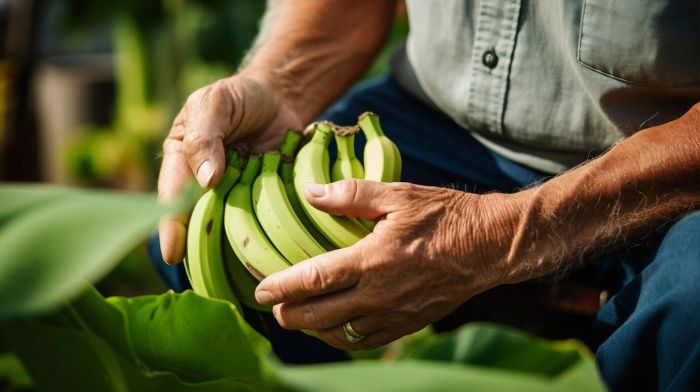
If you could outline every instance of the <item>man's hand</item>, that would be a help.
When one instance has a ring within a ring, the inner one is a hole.
[[[272,2],[263,22],[260,34],[241,73],[201,89],[192,94],[175,120],[171,131],[163,146],[164,156],[158,183],[159,199],[165,200],[173,199],[193,173],[202,187],[211,187],[217,184],[224,170],[225,147],[238,140],[249,142],[258,152],[277,148],[286,128],[302,128],[322,111],[355,81],[368,67],[385,40],[392,22],[396,4],[395,0],[337,0],[298,3],[294,2]],[[167,263],[178,263],[184,256],[187,216],[180,215],[167,218],[160,225],[161,254]],[[341,24],[353,27],[351,29],[337,28]]]
[[[325,185],[307,184],[305,195],[311,204],[328,213],[378,221],[373,232],[355,245],[315,257],[268,277],[257,287],[256,298],[262,304],[276,304],[273,309],[276,319],[284,328],[313,330],[319,338],[338,348],[353,349],[376,347],[418,330],[448,314],[471,296],[508,280],[508,266],[504,264],[516,223],[512,218],[518,216],[512,195],[476,195],[453,190],[402,183],[389,184],[362,180],[345,180]],[[350,320],[356,332],[367,337],[358,343],[350,344],[346,339],[341,325]]]
[[[224,79],[198,90],[191,95],[174,121],[172,128],[163,145],[164,155],[159,177],[158,190],[160,200],[170,200],[177,196],[186,182],[195,174],[197,180],[202,187],[212,187],[218,183],[225,169],[225,147],[237,141],[245,140],[260,151],[277,148],[286,128],[293,127],[301,128],[303,124],[270,84],[264,79],[242,74]],[[182,214],[165,218],[159,226],[162,258],[169,263],[177,263],[183,258],[187,217]]]

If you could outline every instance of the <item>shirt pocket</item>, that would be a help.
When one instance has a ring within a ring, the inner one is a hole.
[[[582,8],[580,32],[577,58],[579,62],[595,71],[626,82],[669,87],[684,87],[700,85],[700,0],[584,0]]]

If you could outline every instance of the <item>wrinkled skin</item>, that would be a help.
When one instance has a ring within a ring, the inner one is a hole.
[[[481,196],[448,189],[401,183],[388,184],[361,180],[344,180],[327,185],[307,185],[305,196],[314,206],[331,214],[378,220],[373,232],[353,246],[314,257],[269,277],[260,284],[256,292],[256,299],[262,303],[272,305],[275,317],[283,328],[312,330],[318,337],[334,347],[345,349],[360,349],[376,347],[418,330],[448,314],[471,296],[503,282],[506,267],[503,263],[508,244],[499,243],[499,231],[508,227],[509,212],[502,207],[511,203],[500,200],[500,212],[490,206],[492,197],[509,198],[508,194]],[[358,343],[351,344],[346,339],[341,325],[350,319],[355,332],[367,336]]]
[[[219,81],[192,93],[175,119],[171,130],[163,145],[164,155],[159,177],[158,190],[160,199],[165,201],[175,199],[194,172],[201,187],[208,187],[219,182],[225,167],[225,148],[238,141],[248,142],[258,152],[276,148],[281,141],[284,131],[290,127],[302,127],[302,122],[274,91],[264,78],[243,74],[239,74]],[[183,259],[187,215],[169,216],[160,223],[161,250],[164,260],[169,263],[179,262]],[[245,110],[252,107],[256,110]],[[204,170],[205,166],[212,170]]]

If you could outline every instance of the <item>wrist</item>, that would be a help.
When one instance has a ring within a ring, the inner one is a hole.
[[[519,238],[524,222],[527,218],[527,210],[532,203],[533,193],[528,190],[511,194],[495,193],[481,195],[479,209],[483,220],[482,225],[488,237],[486,251],[500,277],[498,284],[508,284],[517,283],[529,279],[535,273],[530,259],[524,256],[530,252],[517,252]]]

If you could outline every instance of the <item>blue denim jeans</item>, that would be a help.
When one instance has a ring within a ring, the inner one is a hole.
[[[643,242],[606,257],[606,261],[625,271],[620,291],[601,309],[593,326],[602,342],[596,354],[602,375],[613,390],[700,390],[700,212],[693,212]],[[457,187],[466,191],[480,193],[491,191],[512,192],[529,185],[547,180],[548,175],[513,162],[486,148],[450,119],[406,94],[391,77],[382,77],[357,86],[321,117],[340,124],[354,124],[359,114],[368,110],[379,114],[385,132],[399,147],[403,160],[403,180],[424,185]],[[270,315],[259,314],[246,310],[247,319],[271,340],[276,353],[285,361],[299,363],[341,360],[345,355],[301,334],[282,330]],[[180,268],[168,267],[157,261],[157,268],[173,288],[186,288],[187,284]],[[155,238],[152,243],[154,260],[160,260]],[[361,159],[362,149],[358,147],[357,152]],[[364,143],[358,135],[357,144]]]

